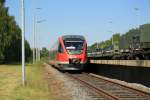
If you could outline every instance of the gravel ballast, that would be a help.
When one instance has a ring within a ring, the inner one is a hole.
[[[100,98],[93,94],[89,89],[73,79],[69,77],[65,74],[59,71],[51,66],[47,64],[45,64],[45,70],[46,68],[45,73],[46,71],[45,75],[48,82],[49,88],[50,91],[53,97],[53,100],[102,100],[106,98]],[[109,79],[111,80],[124,84],[125,84],[132,87],[136,88],[141,89],[144,91],[150,92],[149,89],[150,91],[150,89],[144,86],[137,84],[129,83],[114,79]],[[106,78],[108,79],[110,78]]]
[[[77,82],[75,82],[75,81],[64,74],[60,72],[54,68],[49,65],[45,64],[46,72],[48,73],[46,73],[47,75],[46,76],[47,78],[50,91],[53,96],[53,99],[56,100],[93,100],[95,99],[90,97],[92,96],[88,96],[92,93],[88,93],[88,90],[86,90],[86,87],[84,87],[80,84]]]

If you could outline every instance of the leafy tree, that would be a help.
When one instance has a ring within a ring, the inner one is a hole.
[[[48,58],[49,52],[45,47],[43,49],[42,47],[41,53],[41,57],[44,58]]]
[[[6,0],[0,0],[0,3],[3,4],[4,4]]]
[[[8,44],[9,40],[7,42],[7,37],[5,40],[5,38],[7,34],[8,27],[7,23],[8,19],[8,15],[7,12],[8,14],[8,9],[4,7],[4,0],[1,0],[0,3],[0,63],[2,63],[4,61],[5,57],[4,53],[5,49]]]
[[[8,12],[8,8],[7,8],[4,6],[5,0],[0,0],[0,63],[2,63],[17,62],[21,61],[21,30],[18,25],[17,25],[14,17],[13,16],[9,16]],[[31,50],[28,42],[26,40],[25,43],[26,57],[30,57],[29,56],[31,55]],[[27,62],[27,58],[26,59]]]
[[[120,33],[117,33],[113,35],[111,39],[112,40],[113,40],[114,43],[118,42],[116,43],[118,43],[120,39]],[[112,38],[113,38],[114,39],[112,39]]]
[[[131,42],[132,44],[132,41],[135,36],[139,36],[140,35],[140,31],[137,27],[137,29],[130,29],[126,34],[127,38],[130,44]]]

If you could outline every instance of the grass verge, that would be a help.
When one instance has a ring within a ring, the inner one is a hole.
[[[27,82],[26,86],[24,87],[20,84],[22,83],[21,76],[21,66],[17,65],[0,65],[0,100],[51,100],[51,94],[49,93],[48,86],[47,82],[44,77],[44,68],[42,64],[40,62],[39,64],[31,65],[26,66],[26,70]]]

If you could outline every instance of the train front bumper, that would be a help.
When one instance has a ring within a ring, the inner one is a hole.
[[[85,65],[81,64],[83,65],[79,64],[81,65],[68,64],[62,64],[64,65],[60,65],[60,69],[65,70],[83,70]]]

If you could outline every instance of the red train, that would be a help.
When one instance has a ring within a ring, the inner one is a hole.
[[[50,64],[51,64],[58,68],[62,70],[82,70],[86,64],[87,62],[87,43],[84,37],[80,35],[66,35],[59,37],[57,41],[52,47],[49,54],[50,58]]]

